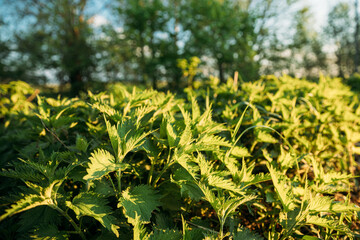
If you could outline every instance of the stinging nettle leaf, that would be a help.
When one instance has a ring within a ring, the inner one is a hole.
[[[246,157],[250,157],[251,155],[246,147],[242,147],[236,146],[231,150],[231,155],[232,155],[239,158]]]
[[[279,141],[270,134],[263,131],[259,131],[257,135],[257,141],[261,142],[270,143],[276,143]]]
[[[150,236],[149,240],[178,240],[183,239],[182,236],[182,235],[179,231],[172,229],[155,229],[153,233]]]
[[[172,147],[176,145],[176,142],[180,139],[178,139],[176,131],[171,123],[167,122],[166,127],[166,132],[168,140],[169,146]]]
[[[146,185],[139,185],[132,188],[128,188],[122,192],[122,196],[119,200],[118,207],[124,207],[124,213],[128,219],[129,223],[134,224],[136,219],[136,215],[140,217],[140,221],[147,224],[150,220],[152,211],[159,209],[156,207],[160,206],[160,197],[150,186]]]
[[[115,151],[116,156],[118,156],[122,154],[122,150],[120,146],[121,140],[118,134],[118,132],[115,126],[112,126],[109,121],[106,120],[106,118],[105,117],[105,122],[106,124],[107,130],[110,140],[114,153]]]
[[[117,236],[119,236],[118,229],[119,227],[115,225],[116,219],[115,217],[111,215],[111,208],[107,204],[107,200],[102,196],[94,193],[88,192],[83,192],[76,196],[72,201],[66,201],[66,206],[73,210],[79,219],[82,216],[89,216],[94,218],[98,221],[107,229],[112,232]]]
[[[258,234],[258,233],[250,231],[249,229],[245,228],[239,228],[233,235],[233,240],[262,240],[265,239]]]
[[[281,173],[276,171],[271,165],[267,163],[267,166],[269,170],[275,189],[280,199],[283,206],[285,212],[287,212],[293,210],[296,206],[294,197],[292,193],[291,186],[287,184],[286,180],[281,179]]]
[[[5,210],[5,215],[4,213],[1,217],[0,215],[0,221],[4,220],[6,218],[18,213],[31,209],[38,206],[45,205],[49,205],[53,204],[52,200],[39,195],[33,194],[29,194],[31,195],[26,195],[25,197],[13,204],[12,204],[10,208]]]
[[[127,165],[120,163],[116,163],[115,160],[114,156],[112,155],[107,151],[102,149],[97,149],[99,150],[96,150],[91,154],[90,161],[88,168],[86,169],[87,173],[88,174],[84,176],[84,180],[90,181],[102,178],[102,177],[111,172],[121,169],[125,169]]]
[[[89,144],[86,139],[86,138],[80,135],[77,135],[76,142],[76,147],[79,151],[86,152],[87,148],[88,148]]]

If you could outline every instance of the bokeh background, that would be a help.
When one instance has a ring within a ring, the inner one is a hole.
[[[105,83],[119,81],[159,89],[177,89],[197,82],[212,75],[224,82],[237,71],[241,81],[250,81],[258,79],[262,75],[272,74],[278,76],[284,74],[300,78],[318,79],[320,73],[333,77],[340,77],[354,89],[360,88],[359,73],[359,11],[358,0],[159,0],[0,0],[0,79],[2,83],[14,80],[21,80],[36,85],[49,87],[74,95],[89,88],[100,90]]]

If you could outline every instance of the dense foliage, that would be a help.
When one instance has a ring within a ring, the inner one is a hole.
[[[218,78],[212,78],[206,83],[194,85],[195,90],[187,89],[178,95],[150,90],[142,91],[130,90],[119,84],[109,85],[106,92],[85,94],[78,98],[47,98],[38,96],[36,101],[33,89],[22,81],[0,86],[0,108],[1,196],[0,239],[24,239],[35,238],[58,239],[288,239],[359,239],[359,185],[356,177],[359,173],[359,163],[356,154],[360,153],[356,144],[360,142],[360,103],[358,97],[337,79],[320,78],[317,83],[286,77],[277,78],[269,76],[254,82],[238,84],[230,78],[226,84],[219,84]]]

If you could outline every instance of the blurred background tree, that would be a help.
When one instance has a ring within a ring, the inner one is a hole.
[[[26,65],[26,71],[29,72],[30,77],[38,79],[33,81],[47,83],[47,79],[46,74],[56,78],[61,84],[70,83],[71,87],[71,93],[74,95],[84,88],[85,84],[91,80],[91,72],[94,67],[94,55],[95,51],[90,41],[93,33],[88,21],[90,17],[85,14],[85,10],[90,1],[84,0],[64,0],[60,1],[54,0],[21,0],[12,2],[5,2],[16,11],[21,20],[26,22],[27,27],[23,30],[16,31],[12,40],[12,44],[16,47],[14,51],[17,56],[17,61]]]
[[[189,32],[189,38],[184,48],[185,54],[193,56],[206,57],[215,60],[215,68],[217,69],[219,78],[221,82],[225,82],[227,76],[232,76],[236,69],[245,80],[257,79],[259,66],[254,60],[256,53],[252,46],[255,41],[254,19],[248,11],[247,6],[244,6],[242,1],[235,1],[229,0],[219,1],[197,0],[188,0],[182,7],[182,16],[181,21],[184,31]]]
[[[355,70],[354,60],[355,56],[355,42],[354,36],[355,24],[354,17],[352,17],[351,12],[352,9],[348,3],[339,3],[329,12],[328,17],[328,23],[325,29],[325,34],[332,42],[336,48],[335,53],[336,59],[336,63],[338,70],[338,75],[341,77],[350,76]]]
[[[138,83],[155,88],[187,86],[182,71],[177,64],[179,59],[189,59],[195,56],[201,60],[200,71],[194,79],[201,79],[202,75],[215,74],[223,83],[237,71],[243,81],[251,81],[264,74],[288,74],[299,77],[316,78],[321,73],[346,78],[356,72],[359,60],[358,40],[359,34],[359,20],[355,11],[358,0],[342,0],[329,11],[326,24],[319,30],[314,27],[315,16],[312,10],[301,0],[130,0],[16,0],[0,0],[0,81],[7,81],[19,79],[38,84],[53,83],[67,84],[71,86],[70,93],[74,95],[96,82],[123,81]],[[99,5],[105,8],[99,11]]]

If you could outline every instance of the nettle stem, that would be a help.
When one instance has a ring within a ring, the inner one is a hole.
[[[121,180],[122,174],[121,170],[118,170],[117,174],[118,188],[119,196],[121,193]]]
[[[152,178],[153,176],[152,177],[154,170],[154,166],[157,159],[158,158],[154,158],[153,162],[152,160],[151,162],[150,171],[148,177],[148,185],[151,185]]]
[[[224,222],[220,220],[220,228],[219,235],[219,239],[222,240],[224,236],[222,235],[224,235],[223,232],[224,226]]]
[[[115,186],[114,182],[109,174],[107,176],[111,184],[115,194],[116,194],[117,197],[120,197],[120,192],[119,194]]]
[[[76,233],[80,235],[81,239],[86,240],[86,238],[82,231],[81,230],[81,229],[69,215],[64,211],[56,205],[54,204],[50,205],[49,206],[57,211],[67,219],[74,228],[76,231]]]
[[[174,163],[170,161],[171,151],[171,147],[169,150],[167,161],[164,167],[157,177],[154,181],[152,185],[154,186],[152,187],[155,187],[157,183],[160,179],[161,177],[166,171],[166,170]]]

